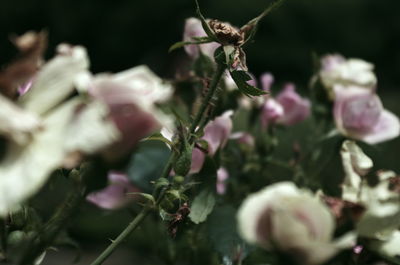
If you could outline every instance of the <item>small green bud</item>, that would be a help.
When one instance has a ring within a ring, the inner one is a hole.
[[[182,184],[185,180],[186,179],[182,176],[178,176],[180,175],[176,176],[173,178],[174,183],[178,184]]]

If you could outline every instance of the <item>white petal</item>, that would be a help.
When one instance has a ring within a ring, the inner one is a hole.
[[[19,146],[15,144],[10,144],[6,157],[0,162],[0,216],[4,216],[40,189],[46,181],[51,173],[61,165],[65,155],[63,147],[65,137],[65,133],[76,108],[80,104],[80,100],[71,100],[60,107],[44,119],[43,125],[44,129],[35,134],[31,142],[26,146]]]
[[[121,136],[119,131],[111,120],[107,118],[108,112],[108,107],[104,104],[97,101],[93,101],[87,105],[83,106],[81,111],[76,114],[66,132],[66,137],[64,141],[65,145],[65,151],[72,156],[70,161],[65,161],[67,167],[74,167],[78,161],[73,161],[73,155],[77,153],[91,155],[105,148],[118,141]]]
[[[34,112],[40,115],[43,114],[60,103],[69,95],[73,92],[75,83],[82,73],[85,72],[89,64],[86,51],[83,47],[76,46],[69,49],[58,55],[43,66],[43,67],[39,72],[32,87],[20,100],[20,104],[26,109]]]
[[[19,144],[23,144],[27,143],[30,139],[33,133],[40,128],[41,122],[38,117],[34,113],[30,113],[25,111],[6,98],[0,95],[0,135],[3,135]]]

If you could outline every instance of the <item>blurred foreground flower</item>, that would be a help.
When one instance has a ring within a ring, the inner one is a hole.
[[[270,250],[275,247],[294,256],[305,264],[320,264],[326,261],[338,252],[341,247],[348,247],[352,244],[343,245],[332,241],[335,224],[333,217],[326,205],[308,191],[298,189],[292,182],[280,182],[267,187],[258,192],[251,195],[243,202],[238,212],[239,232],[246,241],[253,244],[257,244],[264,248]]]
[[[87,68],[89,64],[85,49],[79,46],[73,47],[64,44],[57,47],[58,55],[45,64],[36,75],[32,86],[27,93],[20,97],[16,105],[0,95],[0,121],[0,133],[12,141],[8,141],[5,155],[0,162],[0,216],[6,214],[40,189],[54,170],[63,166],[69,168],[77,166],[85,157],[100,153],[108,159],[114,160],[128,153],[140,139],[162,126],[167,126],[169,119],[155,108],[154,104],[168,99],[171,93],[171,86],[162,84],[161,80],[145,67],[138,67],[111,77],[101,76],[90,80]],[[75,90],[75,88],[91,84],[89,97],[80,96],[67,99]],[[86,84],[83,80],[89,80]]]

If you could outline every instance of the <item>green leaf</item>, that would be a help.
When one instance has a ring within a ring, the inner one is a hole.
[[[166,138],[160,133],[156,133],[148,137],[143,139],[142,141],[160,141],[170,146],[173,146],[172,142]]]
[[[251,80],[251,77],[244,71],[239,70],[235,70],[230,72],[232,78],[235,82],[238,87],[239,91],[246,95],[247,96],[258,96],[266,94],[266,92],[247,83],[247,81]]]
[[[204,190],[197,196],[196,196],[193,202],[191,207],[191,211],[189,215],[190,219],[196,224],[202,223],[206,220],[208,215],[213,211],[215,204],[215,198],[214,193],[210,190]]]
[[[127,173],[130,180],[139,188],[144,192],[151,192],[154,187],[151,183],[160,177],[162,171],[168,160],[171,152],[167,146],[164,143],[152,141],[148,141],[146,142],[141,142],[137,152],[133,154],[127,168]]]
[[[207,43],[213,42],[214,40],[208,37],[196,37],[192,38],[196,40],[192,41],[185,41],[177,42],[171,46],[170,47],[168,51],[169,52],[171,52],[175,50],[183,47],[186,45],[190,45],[195,44],[195,45]]]
[[[199,4],[197,0],[195,0],[196,8],[196,13],[199,19],[201,20],[202,26],[208,37],[213,41],[219,42],[218,41],[218,39],[214,33],[209,26],[205,18],[202,14],[200,10],[200,8]]]

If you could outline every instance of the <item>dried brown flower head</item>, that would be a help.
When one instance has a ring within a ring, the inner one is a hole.
[[[213,31],[220,42],[221,44],[226,45],[230,45],[239,46],[244,43],[244,34],[240,31],[228,23],[225,23],[214,19],[208,22],[210,27]]]

